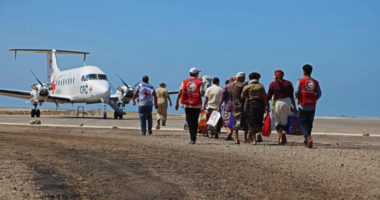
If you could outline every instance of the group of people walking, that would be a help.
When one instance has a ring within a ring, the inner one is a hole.
[[[321,97],[321,90],[319,84],[315,79],[311,78],[312,66],[307,64],[302,67],[304,76],[305,77],[298,79],[295,92],[291,82],[284,79],[284,73],[281,69],[274,72],[274,81],[270,83],[268,93],[260,82],[261,75],[257,72],[253,72],[248,75],[249,81],[245,81],[246,75],[244,72],[240,72],[226,81],[226,85],[219,88],[219,78],[215,77],[212,81],[213,85],[206,89],[202,83],[202,78],[197,77],[201,71],[193,67],[189,71],[190,78],[186,79],[182,81],[174,109],[179,110],[179,100],[185,110],[186,120],[189,128],[190,138],[190,143],[195,145],[198,129],[198,116],[202,110],[207,110],[210,114],[215,110],[219,112],[223,111],[223,116],[216,127],[209,127],[210,134],[203,134],[206,136],[218,138],[218,126],[224,124],[228,134],[226,140],[233,140],[232,135],[234,134],[235,139],[235,144],[240,144],[239,137],[239,130],[244,130],[244,135],[243,142],[255,144],[262,141],[261,134],[265,113],[269,114],[272,106],[273,119],[278,136],[278,143],[283,145],[287,143],[286,136],[288,128],[288,118],[292,112],[298,115],[300,121],[304,128],[304,141],[305,147],[311,148],[313,145],[311,134],[317,100]],[[205,96],[205,101],[202,105],[202,96]],[[298,101],[298,110],[295,101],[296,97]]]
[[[194,67],[189,70],[189,78],[182,81],[175,104],[175,109],[178,110],[181,104],[185,111],[186,119],[190,136],[190,144],[196,144],[198,129],[198,119],[202,110],[209,113],[218,112],[222,114],[215,126],[209,126],[208,130],[203,132],[203,136],[218,138],[221,126],[225,127],[227,131],[227,135],[226,140],[234,140],[236,144],[240,144],[239,137],[239,132],[241,129],[244,133],[243,142],[255,144],[262,141],[262,134],[261,136],[265,112],[268,116],[272,109],[272,114],[278,136],[278,143],[283,145],[287,143],[286,136],[288,128],[288,117],[293,113],[297,114],[300,121],[304,128],[304,146],[310,148],[314,145],[311,135],[317,100],[321,97],[321,90],[319,84],[315,79],[311,78],[312,66],[307,64],[302,67],[304,77],[299,79],[294,90],[292,83],[284,78],[284,73],[281,69],[274,71],[274,79],[269,86],[268,92],[266,92],[264,85],[260,83],[261,74],[253,72],[248,75],[249,80],[246,83],[246,74],[243,72],[238,72],[235,77],[229,78],[224,86],[220,87],[220,79],[215,76],[212,80],[212,85],[208,87],[199,75],[201,71]],[[168,102],[171,107],[172,102],[163,82],[157,90],[149,83],[149,76],[144,76],[141,83],[138,86],[133,97],[133,104],[136,105],[135,100],[138,96],[138,100],[139,107],[138,111],[140,118],[142,135],[146,135],[146,121],[148,121],[148,133],[152,135],[152,109],[154,105],[157,111],[157,122],[156,129],[166,125]],[[298,110],[297,108],[295,98],[298,100]],[[205,101],[201,103],[204,95]]]

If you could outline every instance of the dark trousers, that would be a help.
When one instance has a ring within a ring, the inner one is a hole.
[[[200,109],[198,108],[185,108],[185,110],[186,120],[188,125],[190,136],[191,141],[196,141],[197,132],[198,128],[198,118],[200,113]]]
[[[138,109],[138,111],[140,119],[140,123],[142,134],[145,135],[146,131],[146,121],[148,121],[148,131],[151,131],[152,129],[152,106],[139,106]]]
[[[313,111],[304,111],[300,109],[299,112],[299,119],[304,127],[305,128],[304,135],[306,141],[308,137],[311,137],[311,133],[313,126],[313,122],[315,114],[315,110]]]

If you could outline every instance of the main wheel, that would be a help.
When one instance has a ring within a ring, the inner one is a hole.
[[[40,110],[38,108],[36,111],[36,117],[39,118],[40,116]]]
[[[123,119],[123,113],[120,113],[119,115],[119,119]]]
[[[34,109],[32,109],[31,112],[31,117],[34,118],[36,114],[36,110]]]
[[[118,118],[118,114],[115,110],[114,112],[114,119],[117,119]]]

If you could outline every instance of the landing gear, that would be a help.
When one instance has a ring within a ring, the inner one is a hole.
[[[41,110],[37,109],[37,104],[34,104],[34,107],[31,111],[31,116],[32,118],[36,117],[39,118],[40,116],[40,111]]]
[[[114,119],[119,119],[117,118],[122,119],[123,119],[123,113],[120,113],[116,111],[114,111]]]
[[[39,118],[40,116],[40,110],[38,109],[32,109],[31,112],[31,116],[32,118],[36,117]]]
[[[107,119],[107,113],[106,108],[106,104],[102,105],[104,106],[103,114],[103,118],[106,119]]]

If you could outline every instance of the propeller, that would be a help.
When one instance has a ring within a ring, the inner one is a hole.
[[[130,88],[128,84],[118,75],[119,78],[124,85],[128,88]]]
[[[43,86],[43,84],[37,77],[33,72],[32,70],[31,72],[32,74],[41,86]]]
[[[32,70],[31,72],[32,74],[37,81],[40,85],[41,86],[40,88],[39,95],[42,96],[47,96],[49,94],[48,89],[38,78],[33,72]],[[32,85],[32,87],[33,89],[38,91],[38,88],[34,85]]]

